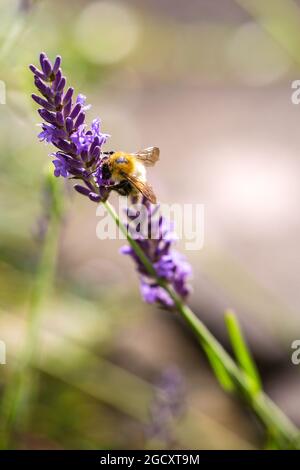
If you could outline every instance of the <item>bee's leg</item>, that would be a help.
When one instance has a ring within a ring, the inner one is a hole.
[[[106,202],[111,192],[111,189],[108,187],[105,188],[105,189],[101,191],[102,195],[101,193],[101,200],[102,202]]]
[[[123,196],[127,196],[131,194],[132,190],[132,186],[131,183],[126,180],[124,180],[119,183],[113,186],[112,189],[116,191],[119,194]]]
[[[102,192],[101,190],[102,196],[102,201],[105,202],[106,202],[111,192],[115,187],[115,183],[110,183],[112,184],[102,185]]]
[[[120,181],[122,182],[105,185],[105,192],[104,192],[102,200],[105,202],[108,198],[110,194],[110,192],[114,190],[115,191],[122,196],[128,196],[132,194],[133,188],[130,182],[126,180],[125,180]]]

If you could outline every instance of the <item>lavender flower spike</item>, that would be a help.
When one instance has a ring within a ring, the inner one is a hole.
[[[172,248],[176,238],[168,221],[161,215],[156,217],[159,207],[153,207],[147,199],[143,198],[142,203],[147,212],[147,226],[145,230],[140,231],[139,235],[135,234],[135,240],[141,248],[152,264],[157,277],[163,280],[172,286],[176,293],[184,300],[190,292],[188,281],[191,276],[191,267],[182,255]],[[164,288],[159,285],[156,277],[150,276],[141,260],[131,246],[125,246],[121,249],[121,253],[130,255],[136,263],[137,269],[140,275],[140,288],[143,299],[148,303],[157,303],[165,307],[174,307],[174,302]],[[134,220],[136,213],[132,215],[129,210],[127,214],[129,219]],[[150,237],[156,224],[155,238]]]
[[[74,90],[71,86],[65,90],[66,79],[63,75],[61,67],[61,57],[57,56],[53,65],[45,54],[40,53],[40,70],[32,64],[29,68],[34,75],[34,82],[39,94],[32,94],[32,98],[40,107],[38,111],[43,121],[41,125],[42,129],[38,136],[40,140],[53,145],[58,149],[52,154],[54,167],[54,175],[58,177],[81,179],[83,185],[76,185],[75,189],[80,193],[87,196],[94,201],[99,202],[106,190],[96,183],[93,176],[101,166],[101,148],[109,136],[101,132],[99,119],[94,120],[90,130],[85,125],[85,112],[90,108],[85,103],[85,96],[80,93],[74,101]]]

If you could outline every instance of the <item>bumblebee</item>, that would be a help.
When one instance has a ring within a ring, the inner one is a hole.
[[[155,147],[150,147],[135,153],[126,153],[121,151],[115,152],[109,152],[102,162],[102,177],[113,182],[109,189],[117,191],[120,195],[136,197],[140,193],[153,204],[156,204],[157,200],[154,192],[151,186],[146,179],[146,166],[153,166],[159,159],[159,148]]]

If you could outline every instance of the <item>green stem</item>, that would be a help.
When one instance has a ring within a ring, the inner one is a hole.
[[[13,447],[12,437],[18,423],[24,427],[24,412],[27,407],[28,394],[32,394],[33,377],[29,368],[38,345],[38,333],[41,317],[41,309],[43,301],[49,291],[50,287],[53,283],[58,246],[59,235],[61,216],[62,215],[60,187],[58,182],[53,175],[47,174],[45,182],[48,193],[51,200],[49,219],[47,225],[47,231],[44,239],[40,261],[36,274],[28,311],[27,328],[23,347],[21,348],[19,360],[15,367],[11,380],[6,389],[2,399],[0,433],[0,448],[7,449]]]
[[[171,286],[161,279],[157,277],[151,262],[134,239],[131,236],[126,227],[121,221],[115,210],[108,201],[104,205],[122,232],[126,237],[129,243],[151,276],[155,277],[160,286],[163,287],[173,300],[176,308],[181,316],[192,330],[205,351],[211,352],[214,356],[222,365],[234,383],[236,391],[243,397],[265,426],[269,433],[271,433],[279,448],[300,448],[299,437],[299,431],[288,418],[266,394],[262,391],[253,392],[253,388],[249,386],[249,381],[246,374],[242,371],[231,357],[217,340],[210,332],[203,323],[175,292]]]

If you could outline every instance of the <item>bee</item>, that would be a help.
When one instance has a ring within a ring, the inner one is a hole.
[[[102,164],[102,177],[113,182],[111,189],[117,191],[120,195],[137,197],[139,193],[140,193],[153,204],[156,204],[157,200],[154,192],[151,186],[146,179],[146,169],[145,167],[154,165],[159,159],[159,148],[155,147],[150,147],[135,153],[126,153],[121,151],[113,152],[108,152]]]

